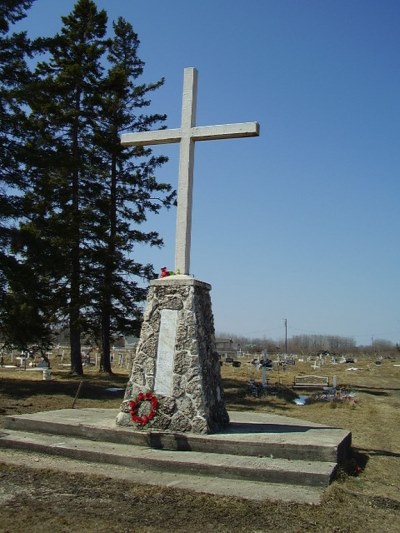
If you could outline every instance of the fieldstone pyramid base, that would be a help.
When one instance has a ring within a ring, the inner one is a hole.
[[[190,276],[182,275],[175,275],[152,281],[150,284],[139,343],[134,357],[132,371],[116,423],[121,426],[137,426],[143,424],[148,429],[153,429],[184,433],[206,434],[220,431],[229,425],[229,417],[225,407],[221,377],[219,356],[216,350],[214,325],[210,295],[211,286]]]

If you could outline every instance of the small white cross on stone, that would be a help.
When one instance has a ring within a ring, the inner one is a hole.
[[[194,141],[212,140],[255,136],[259,136],[259,124],[256,122],[196,127],[197,72],[196,68],[185,68],[184,75],[181,127],[177,129],[169,129],[125,134],[121,135],[121,144],[140,146],[174,143],[180,143],[179,175],[178,186],[176,231],[175,270],[183,274],[189,274],[190,262],[191,229],[192,211],[193,168],[194,162]]]

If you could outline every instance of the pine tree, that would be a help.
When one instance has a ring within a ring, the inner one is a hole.
[[[155,157],[150,149],[122,147],[119,134],[124,131],[142,131],[162,126],[165,116],[158,114],[145,114],[142,110],[150,105],[148,95],[163,84],[163,79],[152,84],[138,83],[144,65],[137,55],[139,41],[131,25],[121,18],[114,25],[114,38],[106,39],[107,14],[98,10],[93,0],[78,0],[70,15],[62,18],[63,28],[54,38],[36,40],[36,50],[47,52],[45,60],[38,63],[32,76],[28,71],[24,91],[24,109],[29,109],[29,115],[22,120],[24,142],[20,146],[16,167],[22,180],[14,199],[22,216],[12,241],[13,257],[18,264],[13,281],[14,290],[8,300],[9,312],[5,314],[5,323],[13,324],[16,310],[26,325],[26,333],[40,338],[42,346],[48,340],[55,324],[69,326],[71,353],[71,371],[82,375],[81,334],[89,334],[102,347],[101,369],[111,374],[110,351],[112,334],[138,333],[141,319],[141,308],[146,292],[139,282],[155,276],[152,265],[138,263],[134,258],[136,243],[161,246],[163,240],[156,231],[141,231],[140,226],[147,218],[149,212],[156,213],[174,203],[175,195],[170,185],[157,182],[154,173],[167,159],[162,156]]]
[[[19,219],[24,216],[21,194],[26,183],[24,171],[21,161],[26,120],[24,106],[26,102],[26,88],[30,80],[30,74],[26,61],[27,56],[32,55],[32,46],[25,33],[10,33],[11,25],[25,17],[34,0],[3,0],[0,6],[0,175],[0,337],[4,343],[26,347],[27,343],[47,339],[47,331],[44,325],[40,311],[35,305],[30,277],[27,270],[16,253],[13,246],[19,235],[17,227]]]
[[[142,131],[155,128],[164,122],[166,116],[158,114],[143,114],[142,109],[150,105],[148,94],[162,86],[164,79],[151,84],[137,83],[143,72],[144,64],[137,55],[140,42],[130,23],[120,18],[113,24],[114,36],[108,54],[109,68],[101,93],[102,114],[95,149],[99,160],[101,191],[94,197],[93,210],[96,223],[93,229],[92,255],[89,267],[93,278],[92,306],[88,313],[94,336],[100,336],[101,352],[101,369],[111,374],[110,354],[111,334],[138,333],[141,316],[141,308],[146,292],[138,283],[141,279],[150,279],[155,276],[152,266],[140,264],[133,259],[136,243],[160,246],[163,242],[157,232],[144,232],[139,229],[140,224],[146,221],[148,212],[158,213],[161,207],[168,207],[173,203],[175,196],[169,184],[158,183],[153,172],[168,159],[163,156],[154,157],[150,149],[122,147],[119,136],[123,130]]]
[[[18,21],[26,17],[27,10],[31,7],[35,0],[2,0],[0,7],[0,34],[4,34],[8,33],[10,28],[10,24],[14,24]]]
[[[71,354],[71,371],[79,375],[83,374],[81,351],[82,315],[86,295],[82,282],[82,271],[86,247],[86,221],[90,217],[89,200],[92,194],[91,150],[98,113],[97,97],[102,77],[101,59],[108,43],[105,38],[107,19],[106,11],[98,11],[93,0],[78,0],[71,14],[62,18],[63,26],[60,33],[46,42],[49,59],[37,64],[34,88],[31,92],[31,134],[28,145],[30,158],[26,163],[29,170],[30,190],[24,195],[32,214],[28,222],[23,228],[28,241],[33,236],[39,235],[43,243],[42,254],[38,255],[32,247],[27,252],[27,261],[36,265],[54,287],[54,299],[59,305],[59,316],[63,315],[69,326]]]

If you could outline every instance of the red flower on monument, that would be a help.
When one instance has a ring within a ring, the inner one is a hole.
[[[143,427],[156,417],[159,404],[157,397],[150,392],[144,393],[140,391],[136,399],[129,402],[129,408],[132,422],[133,422]],[[148,402],[149,406],[149,411],[143,415],[139,415],[139,408],[142,406],[143,402]]]
[[[161,269],[160,278],[168,277],[170,274],[167,268],[168,267],[162,267]]]

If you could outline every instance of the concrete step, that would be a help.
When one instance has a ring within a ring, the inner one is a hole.
[[[272,483],[327,487],[336,469],[336,463],[330,462],[294,460],[266,457],[242,456],[228,454],[191,451],[170,451],[129,444],[121,444],[96,441],[76,437],[6,429],[0,435],[0,446],[38,452],[104,464],[118,465],[138,469],[173,473],[178,474],[208,476],[215,478],[233,479]]]
[[[7,460],[19,453],[19,461],[29,461],[33,454],[47,457],[38,461],[46,466],[56,462],[56,469],[69,468],[73,461],[87,470],[92,466],[99,475],[106,475],[117,470],[117,476],[141,482],[217,494],[232,495],[254,499],[266,499],[318,503],[322,493],[331,481],[338,463],[348,458],[351,452],[351,433],[342,429],[272,414],[247,412],[229,412],[231,424],[224,432],[211,435],[200,435],[164,432],[150,428],[122,427],[116,425],[116,411],[108,409],[68,409],[5,417],[5,428],[0,435],[0,460]]]
[[[316,505],[320,503],[326,487],[282,484],[222,478],[200,475],[176,473],[163,471],[145,470],[135,468],[109,464],[101,469],[97,463],[45,454],[39,452],[5,448],[0,448],[0,463],[35,470],[39,470],[41,475],[48,471],[60,472],[68,474],[77,473],[90,476],[94,475],[105,479],[122,480],[135,484],[143,484],[159,486],[174,490],[182,490],[259,501],[282,501]],[[233,500],[232,505],[237,505],[237,501]]]
[[[5,429],[73,436],[103,442],[110,442],[155,448],[167,450],[199,452],[257,457],[271,457],[291,460],[320,461],[339,463],[345,460],[349,456],[351,448],[351,433],[342,429],[277,415],[265,413],[229,412],[231,424],[224,432],[211,435],[200,435],[171,433],[154,430],[141,430],[116,426],[116,411],[108,409],[64,409],[64,410],[44,412],[26,415],[7,416],[5,422]]]

